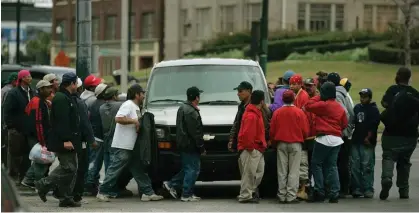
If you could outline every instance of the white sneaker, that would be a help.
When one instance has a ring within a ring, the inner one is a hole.
[[[150,195],[147,195],[143,194],[141,198],[141,201],[156,201],[161,200],[165,197],[158,195],[154,194]]]
[[[100,202],[110,202],[110,200],[108,196],[103,194],[98,193],[96,197],[99,201]]]
[[[177,192],[172,186],[171,188],[168,181],[164,181],[166,182],[163,182],[163,188],[168,191],[173,198],[176,199],[178,198]]]
[[[181,201],[188,202],[196,202],[201,200],[201,198],[197,196],[193,195],[189,197],[183,197],[182,195],[181,200]]]

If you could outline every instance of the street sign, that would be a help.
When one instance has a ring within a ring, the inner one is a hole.
[[[70,58],[66,55],[64,51],[60,51],[55,58],[54,62],[56,66],[67,67],[71,66],[70,65]]]

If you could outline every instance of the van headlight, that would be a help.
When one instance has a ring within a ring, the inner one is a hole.
[[[165,130],[161,128],[156,128],[156,132],[158,140],[159,139],[164,139],[165,137]]]

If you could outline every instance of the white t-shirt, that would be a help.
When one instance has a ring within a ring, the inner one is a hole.
[[[128,150],[133,150],[137,137],[137,133],[135,124],[124,125],[117,123],[116,125],[111,147],[116,148],[118,148]],[[139,106],[138,106],[131,100],[126,100],[121,106],[116,115],[116,117],[125,117],[133,119],[138,119],[141,115]]]
[[[316,137],[316,139],[315,139],[317,142],[329,147],[334,147],[343,144],[344,142],[341,137],[339,137],[331,135],[326,135],[324,136]]]

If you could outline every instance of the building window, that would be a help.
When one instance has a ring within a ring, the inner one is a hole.
[[[136,20],[136,16],[133,12],[130,17],[130,35],[131,39],[135,39],[136,37],[136,24],[135,26]]]
[[[251,3],[253,4],[248,4],[246,5],[247,9],[246,18],[246,28],[249,30],[251,30],[252,24],[252,22],[256,21],[260,21],[262,12],[262,4],[260,3]]]
[[[97,17],[92,17],[92,39],[93,41],[98,40],[99,40],[100,26],[100,19]]]
[[[235,28],[234,21],[235,23],[235,15],[234,17],[236,7],[232,5],[228,5],[230,6],[221,6],[220,9],[221,32],[227,33],[232,32],[234,32]]]
[[[56,34],[56,39],[59,40],[65,40],[66,38],[67,31],[66,30],[66,22],[67,24],[66,20],[56,20],[56,29],[54,30]],[[60,32],[57,31],[58,27],[60,30]]]
[[[149,39],[154,38],[154,28],[153,30],[154,22],[154,13],[152,12],[146,12],[148,13],[143,13],[141,19],[141,38],[144,39]]]
[[[298,6],[298,29],[300,30],[304,30],[306,29],[305,24],[306,8],[306,3],[299,3]]]
[[[310,30],[313,31],[330,31],[331,27],[331,5],[329,4],[311,4],[310,7]]]
[[[363,29],[366,30],[373,30],[373,9],[372,5],[364,5],[364,18]]]
[[[182,9],[181,12],[181,16],[180,14],[181,19],[179,20],[181,20],[182,30],[182,35],[183,37],[187,37],[188,36],[189,28],[188,11],[187,9]]]
[[[376,30],[379,32],[383,32],[387,30],[388,28],[388,24],[391,23],[398,22],[398,7],[394,5],[378,5],[377,8],[377,26]]]
[[[335,29],[339,31],[343,31],[344,25],[344,5],[338,4],[340,5],[336,5],[336,12],[335,16],[336,20],[335,25]]]
[[[116,40],[116,16],[109,16],[107,17],[106,18],[106,22],[105,39],[108,40]]]
[[[210,15],[210,8],[200,8],[196,10],[197,15],[196,26],[196,34],[198,38],[203,39],[207,39],[211,37],[212,33],[212,29]]]

